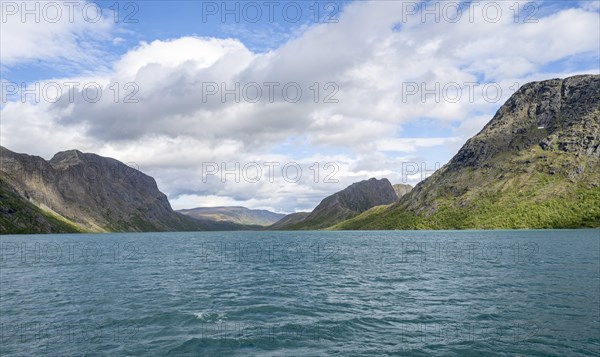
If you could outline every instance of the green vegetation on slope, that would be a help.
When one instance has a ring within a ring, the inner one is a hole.
[[[305,230],[326,229],[331,226],[356,216],[374,207],[381,205],[390,204],[397,201],[398,197],[394,188],[386,178],[380,180],[373,178],[355,183],[338,192],[331,195],[322,200],[320,204],[304,219],[294,223],[289,224],[279,228],[291,230]]]
[[[437,195],[432,204],[437,208],[433,213],[423,212],[417,213],[408,208],[408,203],[404,202],[396,205],[376,207],[354,218],[336,225],[331,229],[515,229],[600,227],[600,188],[595,181],[600,175],[598,165],[591,159],[587,161],[567,153],[549,153],[537,148],[518,159],[485,171],[465,170],[451,180],[454,191],[464,193],[455,197],[450,190],[438,190]],[[585,169],[576,179],[568,177],[575,164]],[[545,158],[536,165],[524,164],[531,161],[534,156]]]
[[[465,207],[455,208],[451,203],[442,207],[432,215],[427,217],[413,213],[400,206],[385,210],[383,213],[369,212],[350,220],[341,223],[331,228],[348,230],[363,229],[404,229],[408,230],[419,229],[526,229],[600,227],[600,209],[597,204],[600,200],[600,189],[580,187],[562,197],[558,196],[539,203],[524,199],[520,195],[505,196],[497,202],[493,196],[484,197]]]
[[[497,112],[490,122],[476,135],[467,141],[450,162],[418,185],[391,207],[368,211],[359,216],[334,226],[333,229],[499,229],[600,227],[600,75],[581,75],[567,78],[528,83],[520,88]]]
[[[57,215],[51,212],[42,210],[23,198],[1,179],[0,180],[0,234],[21,234],[44,233],[80,233],[85,231],[76,225]]]
[[[205,222],[188,217],[173,211],[166,196],[159,190],[153,178],[116,160],[89,153],[82,153],[76,150],[58,152],[49,162],[40,157],[16,153],[0,146],[2,185],[4,197],[0,204],[3,209],[0,213],[1,226],[0,232],[39,233],[50,233],[67,231],[114,232],[169,231],[191,231],[220,229],[224,225],[212,222]],[[98,170],[98,175],[91,179],[85,174],[88,167],[93,167]]]

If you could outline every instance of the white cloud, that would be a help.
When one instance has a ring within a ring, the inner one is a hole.
[[[188,69],[197,71],[210,68],[219,72],[213,76],[218,78],[224,75],[230,76],[245,68],[254,56],[242,43],[234,39],[225,39],[184,37],[167,41],[156,40],[151,43],[142,42],[138,47],[131,50],[115,64],[115,77],[134,80],[138,80],[145,74],[144,69],[148,66],[157,65],[159,70],[176,69],[182,70],[187,62],[193,67]]]
[[[377,149],[381,151],[392,151],[409,153],[413,153],[417,151],[421,148],[432,147],[460,141],[460,138],[456,137],[444,137],[442,138],[404,138],[384,139],[377,142]]]
[[[99,7],[92,2],[83,1],[73,2],[39,1],[26,2],[6,1],[1,1],[0,5],[2,9],[2,21],[0,35],[0,60],[4,69],[17,65],[23,65],[36,60],[47,64],[54,63],[59,63],[63,66],[80,67],[90,69],[102,64],[100,60],[105,53],[101,48],[101,43],[112,41],[111,33],[115,27],[109,9],[103,9],[98,13]]]
[[[127,41],[121,37],[116,37],[112,39],[112,44],[116,46],[124,44]]]

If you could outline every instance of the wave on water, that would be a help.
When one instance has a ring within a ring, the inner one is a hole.
[[[224,313],[202,311],[200,312],[194,312],[193,314],[197,319],[202,321],[203,322],[220,322],[227,319]]]

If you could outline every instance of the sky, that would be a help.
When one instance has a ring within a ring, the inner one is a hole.
[[[26,2],[1,0],[0,45],[1,96],[0,111],[0,144],[12,150],[50,159],[56,152],[73,149],[115,158],[153,176],[175,209],[235,205],[286,213],[311,210],[325,197],[355,182],[373,177],[414,185],[450,160],[468,139],[480,131],[512,93],[527,82],[600,71],[600,1],[316,1],[112,1],[106,2],[64,1]]]

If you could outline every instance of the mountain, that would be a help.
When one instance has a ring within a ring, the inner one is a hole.
[[[219,222],[231,222],[243,225],[249,225],[268,226],[282,219],[286,215],[267,211],[269,210],[257,210],[234,206],[232,207],[202,207],[190,209],[184,209],[176,211],[191,217]]]
[[[288,229],[296,229],[305,225],[303,224],[299,224],[310,216],[312,212],[298,212],[287,215],[279,221],[268,227],[271,229],[277,230]],[[369,207],[366,211],[387,206],[393,202],[389,202],[390,197],[387,193],[388,189],[384,188],[385,194],[382,202],[388,202],[381,205],[372,206],[373,203],[369,203],[365,206],[361,207],[358,211],[353,211],[353,213],[349,213],[349,215],[354,216],[358,213],[365,211],[365,207]],[[407,184],[396,184],[392,186],[396,196],[396,200],[400,198],[411,190],[413,187]],[[358,191],[361,195],[363,191],[353,189],[359,185],[352,187],[354,188],[347,192],[349,196],[356,194]],[[345,212],[345,207],[339,207],[339,212]],[[388,179],[384,179],[380,181],[386,186],[385,182]],[[332,195],[334,196],[338,195],[342,192]],[[337,214],[327,213],[334,216]],[[312,220],[318,215],[315,214]],[[312,224],[309,220],[308,224]],[[367,180],[362,182],[368,182]]]
[[[399,199],[406,194],[411,191],[413,187],[411,185],[405,184],[395,184],[394,183],[393,188],[398,198]]]
[[[525,84],[502,106],[491,120],[479,133],[469,140],[447,164],[423,181],[393,205],[372,210],[333,227],[339,229],[461,229],[476,228],[491,229],[591,227],[600,227],[600,75],[582,75],[562,79],[555,79]]]
[[[95,232],[138,231],[212,230],[224,228],[212,222],[197,221],[173,211],[166,197],[158,188],[153,178],[116,160],[74,150],[59,152],[49,162],[40,157],[15,153],[0,146],[2,194],[8,200],[2,202],[2,225],[0,229],[5,233],[90,231]],[[16,217],[21,217],[21,223],[29,217],[40,223],[28,225],[22,223],[8,224]]]
[[[2,179],[0,179],[0,233],[72,233],[81,232],[81,229],[75,225],[63,220],[57,215],[42,210],[24,198],[10,185]]]
[[[317,229],[326,228],[340,222],[353,217],[375,206],[390,204],[396,201],[398,197],[391,184],[386,178],[379,180],[372,178],[371,179],[352,184],[345,189],[323,199],[319,205],[303,220],[297,223],[287,225],[280,225],[281,229]]]
[[[292,213],[285,216],[275,223],[268,227],[268,228],[276,230],[282,229],[286,229],[286,227],[291,225],[296,224],[306,219],[311,213],[309,212],[295,212],[297,213]]]

